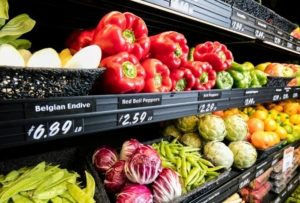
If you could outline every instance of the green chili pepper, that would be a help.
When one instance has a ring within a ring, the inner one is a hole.
[[[228,89],[232,88],[234,81],[232,77],[229,72],[223,71],[222,71],[217,73],[216,86],[219,89]]]
[[[207,166],[214,167],[214,165],[209,161],[205,159],[202,158],[198,158],[200,159],[198,160]]]
[[[192,185],[196,180],[193,180],[194,179],[200,171],[201,169],[196,167],[192,169],[187,177],[185,182],[185,186],[190,185]],[[192,183],[192,179],[193,181]]]
[[[181,163],[182,165],[181,170],[181,174],[183,178],[186,178],[187,176],[187,168],[186,157],[184,156],[182,156],[181,161],[182,159]]]
[[[207,171],[216,171],[226,168],[223,166],[216,166],[218,167],[208,168]]]

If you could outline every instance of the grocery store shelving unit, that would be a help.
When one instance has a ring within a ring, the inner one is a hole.
[[[274,102],[294,98],[299,98],[300,88],[265,87],[261,88],[223,90],[196,91],[184,92],[129,94],[119,95],[101,95],[66,97],[42,99],[0,100],[0,150],[18,147],[25,147],[30,144],[41,143],[45,145],[52,140],[64,140],[64,138],[79,137],[87,140],[84,135],[152,123],[168,120],[189,115],[201,114],[234,107],[241,107],[254,105],[259,103]],[[102,15],[112,10],[130,11],[142,17],[146,21],[151,35],[160,31],[175,30],[183,33],[191,44],[202,42],[206,40],[218,40],[227,44],[241,62],[243,56],[255,62],[269,60],[300,59],[300,42],[292,37],[287,33],[230,5],[218,0],[135,0],[122,2],[105,0],[100,1],[90,0],[38,1],[30,0],[25,3],[11,1],[11,9],[20,4],[15,12],[24,9],[34,18],[38,21],[37,30],[28,35],[33,41],[33,48],[51,46],[60,49],[66,37],[74,28],[95,26]],[[249,169],[244,171],[231,171],[223,178],[214,182],[210,187],[200,189],[192,195],[187,196],[180,202],[219,202],[249,183],[253,179],[261,174],[269,167],[277,162],[282,156],[283,150],[288,146],[279,145],[272,149],[261,153],[257,163]],[[242,52],[241,46],[247,48],[248,52]],[[55,10],[55,15],[48,16]],[[298,146],[299,142],[291,145]],[[39,38],[42,34],[44,39]]]

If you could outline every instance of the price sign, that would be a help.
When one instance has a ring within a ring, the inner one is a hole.
[[[246,179],[241,182],[240,181],[239,188],[240,189],[246,186],[250,183],[250,179],[248,178]]]
[[[255,34],[254,32],[256,38],[264,40],[262,39],[265,39],[265,33],[263,31],[259,30],[255,30]]]
[[[284,93],[282,97],[284,99],[288,99],[289,98],[289,94],[288,93]]]
[[[276,94],[277,95],[273,95],[272,101],[277,101],[281,100],[281,99],[280,95]]]
[[[253,105],[257,102],[255,102],[255,98],[254,98],[250,97],[252,98],[246,98],[244,101],[244,105],[246,106]]]
[[[257,177],[264,173],[264,172],[268,165],[269,161],[266,161],[264,162],[258,166],[256,168],[256,172],[257,170],[256,175],[255,177]]]
[[[235,30],[242,32],[244,31],[244,25],[240,22],[238,22],[233,20],[231,24],[231,27]]]
[[[296,51],[300,52],[300,47],[298,46],[296,46]]]
[[[293,49],[293,44],[289,42],[287,42],[287,48]]]
[[[75,133],[79,133],[84,132],[84,130],[83,119],[73,120],[69,119],[71,120],[50,121],[52,122],[39,123],[26,126],[27,138],[27,140],[38,140],[49,139],[60,136],[63,136]]]
[[[183,12],[191,14],[193,13],[193,6],[188,3],[188,2],[181,0],[171,0],[170,3],[170,7]]]
[[[281,43],[281,39],[277,37],[274,37],[274,43],[280,45]]]
[[[147,110],[143,111],[140,111],[124,113],[121,113],[117,115],[117,125],[120,126],[127,126],[134,125],[139,123],[143,123],[148,121],[152,121],[153,119],[153,111],[151,110]]]
[[[281,198],[279,197],[278,196],[274,202],[275,203],[280,203],[281,202]]]
[[[292,167],[293,163],[294,149],[294,147],[290,147],[284,150],[283,159],[283,163],[282,172],[285,172],[288,168]]]
[[[293,190],[291,189],[295,186],[292,184],[293,183],[289,184],[287,189],[288,191]]]
[[[294,92],[292,95],[292,98],[298,98],[299,96],[298,92]]]
[[[212,112],[217,110],[217,103],[211,102],[213,103],[209,103],[199,104],[198,111],[199,109],[199,113],[205,113]]]

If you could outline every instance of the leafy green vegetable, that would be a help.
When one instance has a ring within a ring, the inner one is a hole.
[[[8,1],[6,0],[0,0],[0,19],[8,19],[9,17],[8,12],[9,8]],[[1,21],[0,24],[1,26]]]
[[[16,40],[12,40],[8,42],[7,43],[13,46],[17,49],[29,49],[31,46],[31,42],[29,40],[25,39],[14,39]]]
[[[0,31],[0,38],[7,36],[19,36],[28,32],[32,30],[35,25],[36,21],[32,19],[26,14],[20,14],[12,19],[6,24],[4,25]]]

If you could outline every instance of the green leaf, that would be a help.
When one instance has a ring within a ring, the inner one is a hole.
[[[5,25],[4,25],[0,31],[0,38],[4,37],[5,36],[12,36],[21,35],[28,32],[32,30],[35,25],[36,21],[32,19],[26,14],[20,14],[12,19]]]
[[[0,0],[0,18],[7,19],[9,18],[8,12],[9,8],[9,5],[7,0]]]
[[[31,42],[29,40],[25,39],[17,39],[10,41],[7,43],[13,46],[17,49],[29,49],[31,46]]]
[[[0,18],[0,30],[3,25],[4,25],[6,20],[4,18]]]

